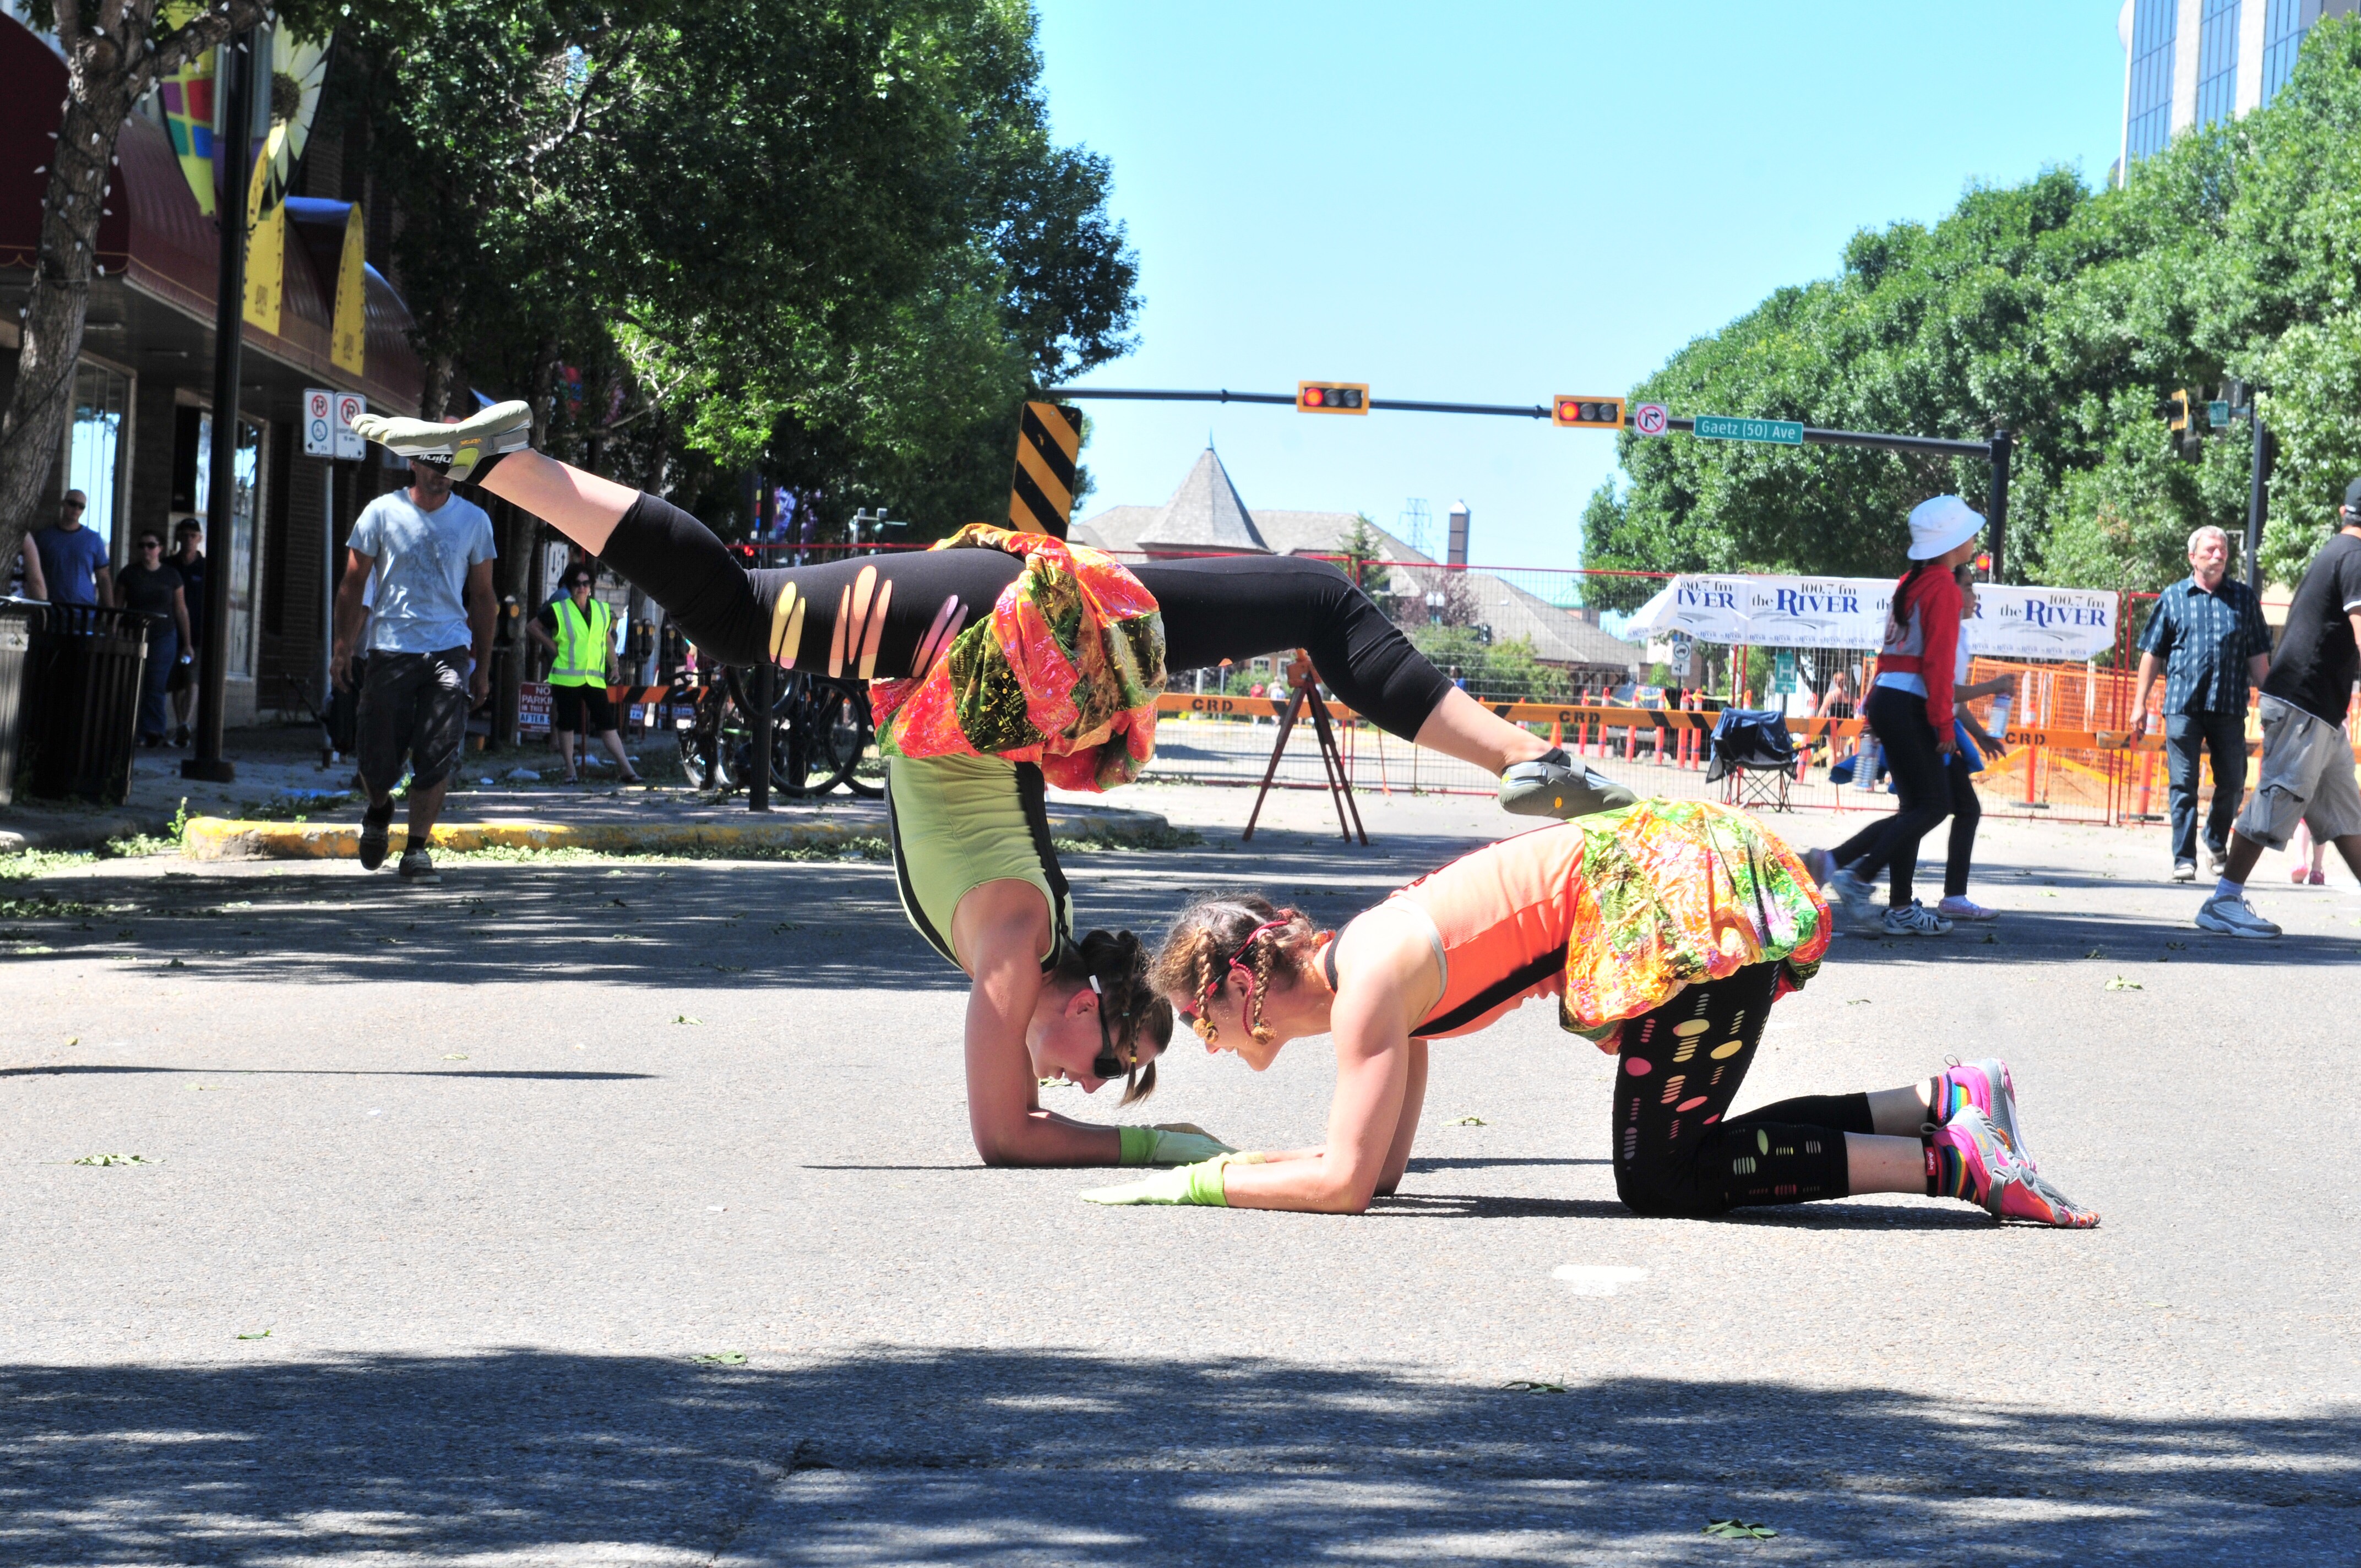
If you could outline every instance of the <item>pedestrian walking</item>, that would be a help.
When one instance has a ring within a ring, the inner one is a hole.
[[[1940,496],[1922,502],[1910,513],[1912,566],[1896,584],[1866,715],[1899,795],[1898,810],[1873,822],[1833,851],[1813,850],[1805,859],[1819,883],[1837,894],[1856,927],[1883,935],[1928,937],[1949,934],[1951,922],[1912,897],[1919,841],[1951,812],[1950,759],[1958,748],[1953,690],[1962,607],[1955,569],[1971,559],[1985,520],[1958,496]],[[1874,882],[1882,872],[1889,879],[1888,906],[1881,916],[1873,908]]]
[[[1042,1110],[1040,1080],[1061,1078],[1088,1091],[1121,1080],[1128,1099],[1145,1091],[1170,1026],[1169,1011],[1145,985],[1146,953],[1123,933],[1077,932],[1071,891],[1055,854],[1047,817],[1047,786],[1101,791],[1127,783],[1153,755],[1155,701],[1170,669],[1246,669],[1246,661],[1301,647],[1338,698],[1389,733],[1484,767],[1500,779],[1499,804],[1512,815],[1570,816],[1635,798],[1455,687],[1342,570],[1303,558],[1227,557],[1130,565],[1055,538],[973,526],[931,551],[751,572],[696,519],[664,501],[527,450],[531,409],[511,402],[453,427],[364,414],[355,429],[399,455],[448,466],[547,521],[663,606],[706,659],[872,681],[896,879],[906,916],[927,943],[971,979],[964,1055],[967,1113],[977,1154],[994,1166],[1071,1166],[1185,1162],[1219,1150],[1174,1131],[1093,1125]]]
[[[411,772],[407,841],[397,871],[408,882],[436,881],[428,842],[464,742],[468,711],[489,694],[488,663],[496,607],[491,565],[496,554],[489,519],[478,506],[454,495],[448,476],[427,464],[412,463],[409,488],[379,496],[364,510],[348,540],[348,563],[337,590],[333,674],[338,685],[352,689],[351,663],[366,621],[369,652],[358,705],[356,747],[358,773],[368,795],[358,843],[363,868],[374,871],[389,853],[393,790],[407,762]],[[373,607],[364,609],[364,588],[373,589]]]
[[[167,738],[167,691],[172,675],[185,667],[190,655],[190,620],[183,580],[165,556],[160,533],[149,529],[141,532],[137,543],[137,560],[123,568],[116,584],[123,608],[139,614],[148,622],[147,662],[144,666],[137,730],[141,745],[161,746]]]
[[[2099,1223],[2046,1181],[2025,1149],[2009,1069],[1993,1058],[1882,1091],[1796,1098],[1730,1116],[1773,1005],[1818,970],[1830,918],[1792,850],[1752,817],[1711,802],[1651,800],[1491,844],[1412,883],[1334,934],[1257,894],[1220,896],[1191,905],[1174,923],[1148,972],[1159,994],[1214,1052],[1233,1052],[1259,1072],[1293,1039],[1331,1036],[1336,1076],[1323,1147],[1222,1157],[1083,1197],[1106,1204],[1188,1204],[1356,1214],[1404,1182],[1423,1105],[1431,1042],[1475,1033],[1531,999],[1554,998],[1561,1025],[1617,1057],[1609,1142],[1619,1199],[1638,1215],[1707,1218],[1746,1206],[1790,1204],[1882,1192],[1968,1201],[1999,1219],[2083,1229]]]
[[[169,683],[174,711],[174,726],[170,738],[175,747],[187,745],[197,688],[194,676],[202,651],[205,615],[207,559],[202,550],[203,528],[197,518],[184,517],[174,526],[174,548],[169,562],[182,578],[192,636],[185,651],[189,656],[176,664]]]
[[[561,593],[527,625],[530,639],[553,657],[547,681],[551,689],[552,720],[569,784],[579,781],[576,754],[577,732],[594,733],[614,760],[623,782],[635,785],[643,783],[631,765],[617,729],[608,688],[616,675],[612,608],[594,597],[595,572],[588,565],[568,567]]]
[[[2131,729],[2135,741],[2147,732],[2149,695],[2161,667],[2166,681],[2162,712],[2169,766],[2172,881],[2191,882],[2196,878],[2200,784],[2203,760],[2210,756],[2215,789],[2203,833],[2211,873],[2218,877],[2226,870],[2229,833],[2244,795],[2247,766],[2246,723],[2249,685],[2261,685],[2270,667],[2271,639],[2254,587],[2226,576],[2229,546],[2225,531],[2210,525],[2192,532],[2187,543],[2191,575],[2161,591],[2142,633]]]
[[[2297,885],[2324,886],[2326,882],[2323,864],[2327,842],[2312,836],[2308,825],[2299,822],[2289,849],[2295,862],[2290,873],[2290,881]]]
[[[2283,849],[2299,822],[2308,825],[2313,839],[2332,840],[2349,867],[2361,877],[2361,793],[2345,721],[2361,661],[2361,477],[2349,483],[2337,518],[2338,529],[2315,556],[2293,595],[2276,655],[2262,682],[2258,705],[2263,740],[2257,790],[2234,825],[2226,867],[2194,918],[2200,928],[2241,938],[2275,938],[2281,928],[2253,911],[2245,886],[2264,848]]]
[[[2015,677],[2001,674],[1981,683],[1967,683],[1972,656],[1964,630],[1955,654],[1953,694],[1958,742],[1945,768],[1949,787],[1950,822],[1945,873],[1945,894],[1935,912],[1949,920],[1982,923],[1996,920],[1997,912],[1967,897],[1975,839],[1981,820],[1981,806],[1973,776],[1983,770],[1985,756],[1998,756],[2005,748],[2001,739],[1987,732],[1964,706],[1971,699],[2012,691]],[[1960,617],[1963,628],[1972,623],[1979,612],[1972,565],[1961,565],[1953,572],[1961,592]]]
[[[88,499],[82,490],[70,489],[60,500],[57,520],[52,526],[38,531],[34,538],[50,604],[104,607],[114,604],[108,543],[83,522]]]

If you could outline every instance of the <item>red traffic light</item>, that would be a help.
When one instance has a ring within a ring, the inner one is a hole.
[[[1600,397],[1583,395],[1560,395],[1553,400],[1553,422],[1561,428],[1619,430],[1626,427],[1626,401],[1621,397]]]
[[[1300,381],[1296,403],[1297,411],[1361,415],[1369,411],[1370,403],[1368,384]]]

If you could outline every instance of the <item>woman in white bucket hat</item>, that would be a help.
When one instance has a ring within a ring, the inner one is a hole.
[[[1961,615],[1961,591],[1952,571],[1973,557],[1985,520],[1957,495],[1926,499],[1910,512],[1912,566],[1896,584],[1875,680],[1864,707],[1868,724],[1883,748],[1901,803],[1894,815],[1877,819],[1833,851],[1812,850],[1805,862],[1824,887],[1836,895],[1856,926],[1887,936],[1940,936],[1951,930],[1950,921],[1921,906],[1911,894],[1920,840],[1950,813],[1949,761],[1958,745],[1953,706],[1954,667]],[[1881,917],[1872,908],[1873,883],[1882,871],[1889,874],[1889,905]]]

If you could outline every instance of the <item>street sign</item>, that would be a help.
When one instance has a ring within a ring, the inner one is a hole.
[[[1695,421],[1693,433],[1699,439],[1771,444],[1795,446],[1803,445],[1805,427],[1802,422],[1708,415],[1698,415]]]
[[[1620,430],[1625,426],[1625,403],[1622,398],[1577,395],[1558,395],[1553,400],[1553,422],[1562,428]]]
[[[1796,655],[1794,650],[1779,650],[1776,654],[1767,695],[1788,695],[1798,691]]]
[[[341,459],[360,460],[366,456],[366,444],[352,427],[352,421],[367,412],[366,398],[358,394],[346,392],[337,394],[335,408],[335,456]]]
[[[304,390],[302,405],[304,455],[335,459],[358,460],[366,455],[366,444],[351,427],[351,421],[367,411],[366,399],[358,394],[313,388]]]
[[[2207,403],[2209,422],[2214,429],[2223,429],[2227,427],[2232,418],[2232,404],[2226,400],[2212,400]]]
[[[1368,384],[1300,381],[1296,402],[1297,411],[1360,415],[1367,415],[1370,406]]]
[[[333,457],[336,455],[334,433],[334,394],[328,389],[306,389],[303,399],[303,421],[304,455],[319,457]]]
[[[1658,403],[1641,403],[1631,410],[1631,428],[1640,435],[1649,437],[1661,436],[1667,433],[1669,415],[1665,406]]]

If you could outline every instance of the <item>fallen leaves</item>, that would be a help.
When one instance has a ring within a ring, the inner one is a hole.
[[[268,1338],[271,1336],[271,1329],[267,1328],[258,1332],[242,1332],[236,1335],[236,1339],[240,1341],[255,1341]]]
[[[159,1164],[140,1155],[110,1152],[88,1155],[70,1162],[75,1166],[96,1167],[112,1167]]]
[[[685,1014],[678,1014],[672,1020],[673,1024],[683,1025],[701,1025],[702,1020],[695,1016]]]
[[[745,1364],[748,1358],[746,1353],[736,1351],[724,1352],[698,1354],[692,1359],[696,1364],[721,1365],[741,1365]]]
[[[1775,1539],[1779,1533],[1776,1530],[1765,1525],[1752,1523],[1734,1519],[1711,1520],[1702,1532],[1717,1539],[1763,1541]]]
[[[1489,1124],[1479,1116],[1471,1113],[1458,1117],[1446,1124],[1455,1126],[1486,1126]]]
[[[2109,991],[2137,991],[2144,990],[2144,986],[2139,982],[2132,981],[2119,974],[2106,981],[2105,989]]]
[[[1568,1391],[1565,1385],[1544,1381],[1526,1379],[1516,1379],[1505,1383],[1501,1386],[1504,1391],[1535,1394],[1563,1394]]]

